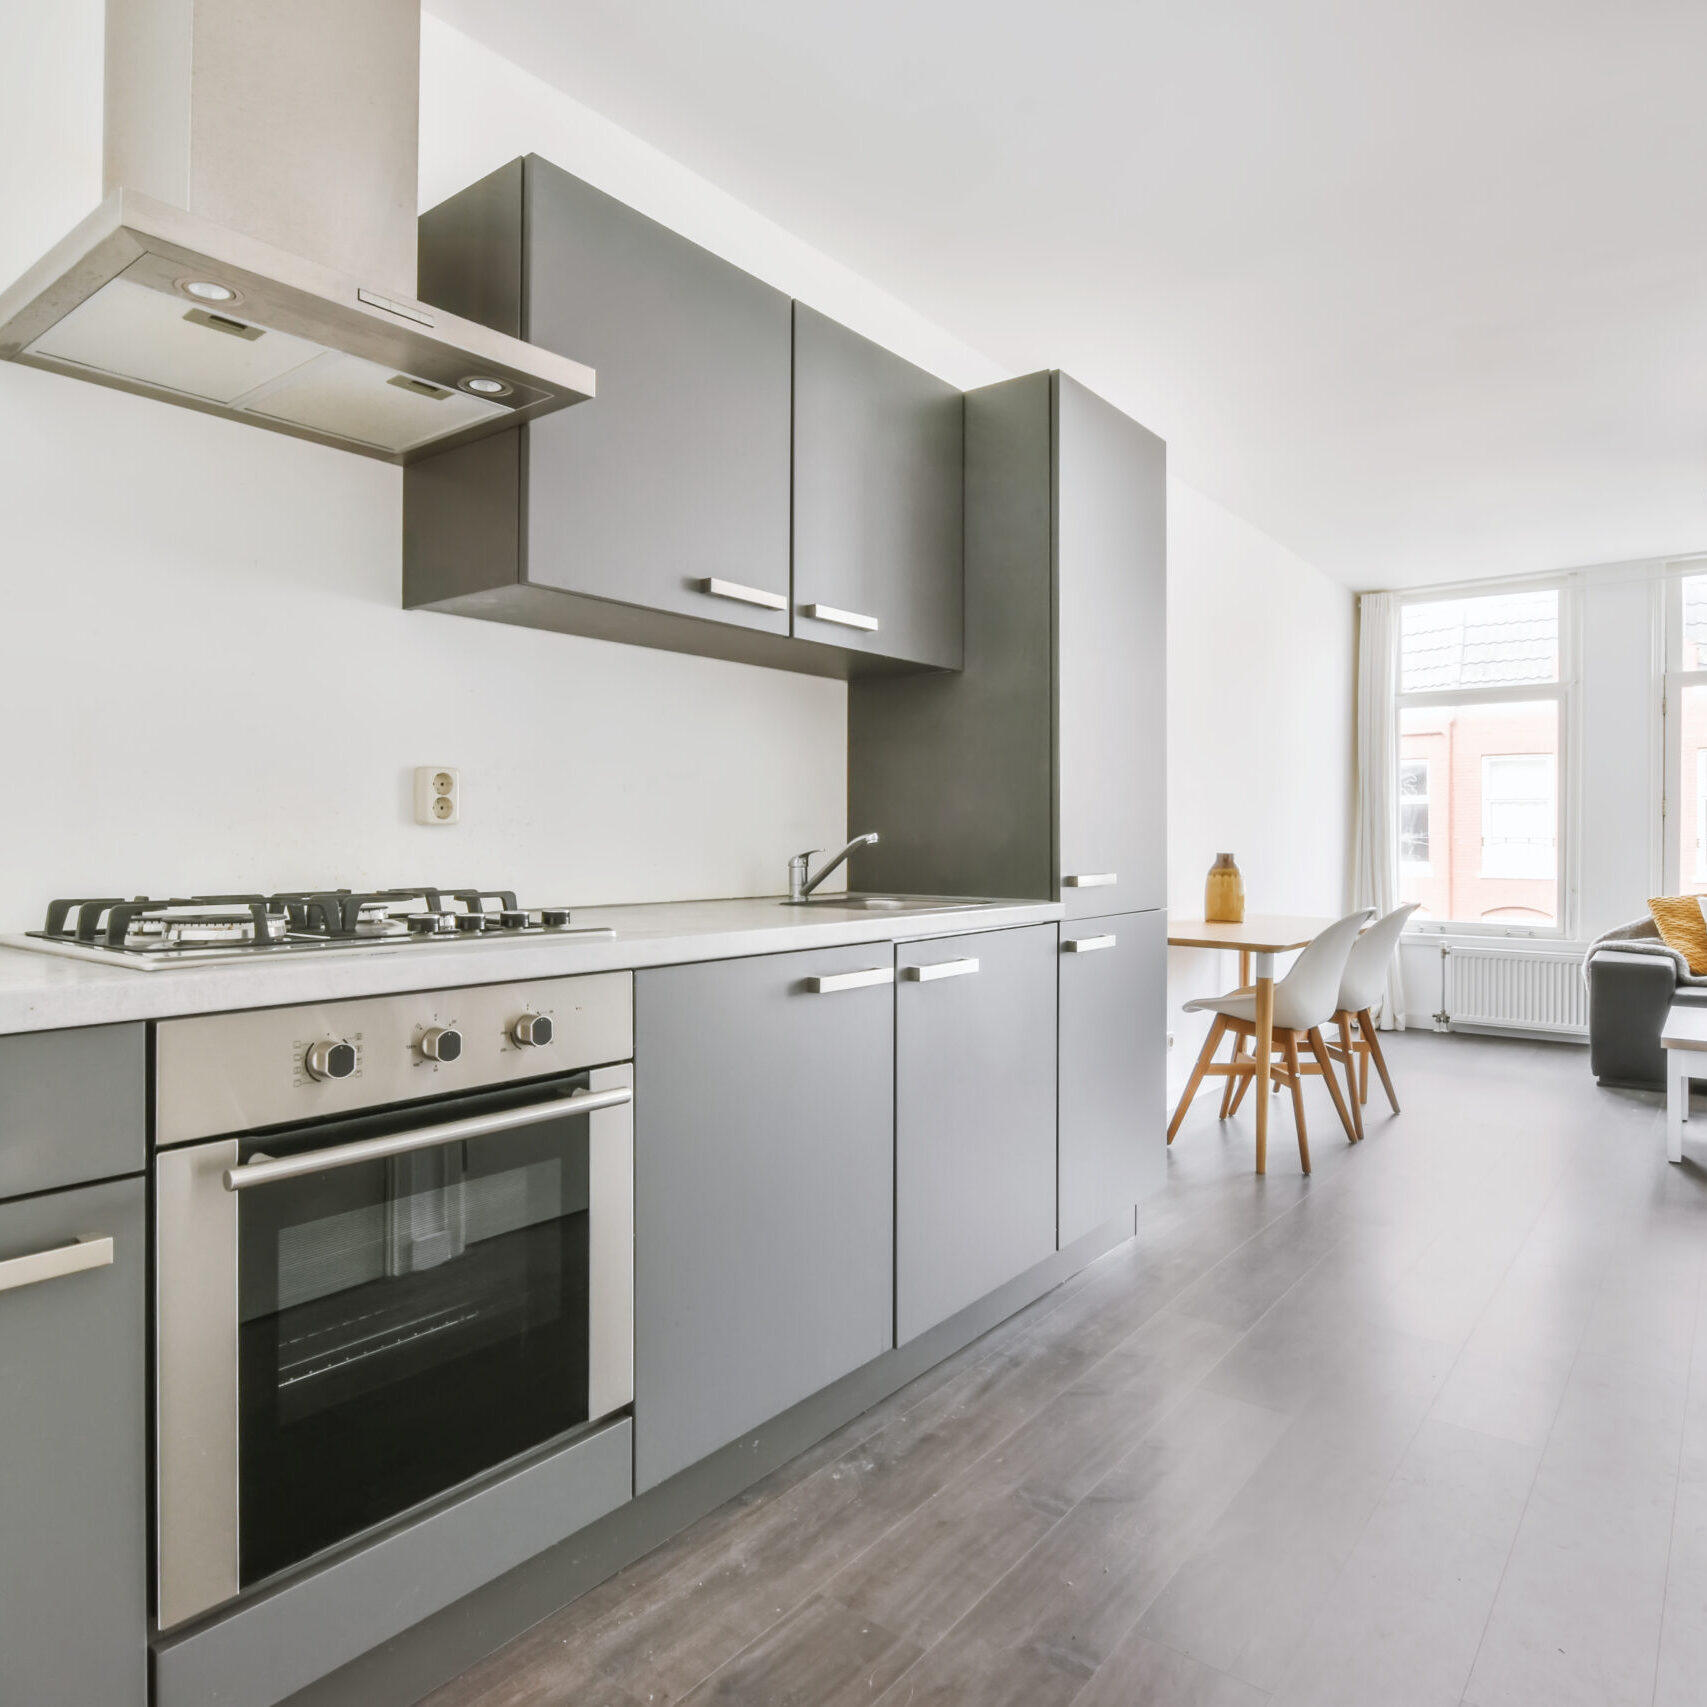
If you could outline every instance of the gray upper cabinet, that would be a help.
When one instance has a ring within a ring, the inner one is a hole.
[[[0,1203],[0,1702],[143,1707],[147,1697],[147,1492],[146,1475],[144,1182],[134,1178]]]
[[[1160,440],[1066,376],[1044,372],[972,391],[965,396],[965,657],[960,674],[856,680],[849,693],[849,822],[881,830],[882,842],[853,856],[851,883],[858,888],[1064,900],[1070,918],[1165,905],[1165,671],[1166,623],[1165,447]]]
[[[1056,1249],[1056,926],[1044,925],[903,944],[896,949],[896,1342],[903,1344],[1047,1258]]]
[[[639,971],[635,977],[636,1162],[635,1480],[637,1493],[653,1486],[877,1356],[892,1345],[894,997],[892,947],[887,943]]]
[[[1166,1178],[1166,914],[1160,910],[1074,920],[1060,927],[1058,1110],[1059,1194],[1058,1242],[1062,1247],[1118,1218],[1130,1230],[1134,1205],[1159,1187]]]
[[[962,392],[801,303],[794,304],[794,633],[805,638],[926,666],[959,669],[962,659]]]
[[[404,604],[828,675],[959,662],[960,393],[808,310],[801,308],[804,385],[795,408],[795,305],[784,294],[546,161],[528,155],[421,216],[418,291],[423,300],[584,361],[596,369],[596,396],[538,422],[418,461],[404,473]],[[878,622],[875,629],[803,614],[802,603]],[[808,591],[797,598],[791,558],[800,552]]]
[[[554,349],[576,349],[597,374],[596,398],[510,434],[494,435],[474,457],[455,450],[422,461],[405,482],[405,601],[616,638],[776,662],[789,633],[791,302],[787,296],[547,162],[532,156],[513,162],[422,216],[419,289],[423,299]]]

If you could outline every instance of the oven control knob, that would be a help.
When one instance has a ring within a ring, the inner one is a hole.
[[[528,1013],[517,1018],[510,1027],[510,1037],[517,1047],[541,1047],[551,1043],[554,1035],[553,1021],[548,1015]]]
[[[357,1062],[356,1051],[352,1045],[342,1040],[323,1040],[311,1044],[305,1052],[304,1065],[310,1077],[318,1081],[332,1080],[348,1078],[354,1073]]]
[[[461,1056],[463,1038],[457,1029],[436,1027],[427,1030],[420,1039],[418,1047],[423,1057],[440,1062],[454,1062]]]

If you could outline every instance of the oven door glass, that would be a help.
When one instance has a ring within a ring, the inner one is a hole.
[[[509,1131],[251,1187],[241,1193],[238,1212],[239,1574],[245,1588],[589,1420],[589,1116],[564,1115]],[[455,1099],[439,1106],[347,1120],[243,1142],[242,1161],[328,1148],[451,1119],[522,1107],[586,1083],[583,1077]]]

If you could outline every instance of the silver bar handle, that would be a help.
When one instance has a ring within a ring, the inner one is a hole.
[[[819,603],[813,603],[802,606],[803,614],[812,619],[874,633],[879,630],[880,624],[878,618]]]
[[[714,577],[700,579],[699,589],[708,595],[753,605],[786,613],[789,600],[783,595]]]
[[[111,1236],[83,1236],[69,1244],[0,1261],[0,1291],[20,1288],[100,1267],[109,1266],[114,1262],[114,1242]]]
[[[969,957],[919,966],[903,967],[902,976],[910,981],[927,982],[974,974],[980,970],[980,961],[976,958]]]
[[[880,967],[835,974],[810,976],[805,980],[808,993],[827,994],[894,983],[893,967]]]
[[[457,1142],[489,1136],[557,1118],[575,1117],[630,1103],[634,1092],[628,1085],[600,1091],[581,1091],[546,1102],[319,1150],[256,1161],[223,1172],[223,1185],[229,1192]]]
[[[1062,888],[1080,888],[1109,887],[1117,885],[1117,873],[1112,872],[1064,875],[1061,880]]]
[[[1114,948],[1117,943],[1117,937],[1113,934],[1102,934],[1064,940],[1062,945],[1064,952],[1075,953],[1085,953]]]

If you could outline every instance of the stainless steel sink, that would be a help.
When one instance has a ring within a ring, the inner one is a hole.
[[[982,900],[857,893],[812,896],[797,902],[785,900],[780,903],[784,906],[814,908],[839,908],[845,910],[866,910],[890,912],[943,912],[975,909],[993,904]]]

